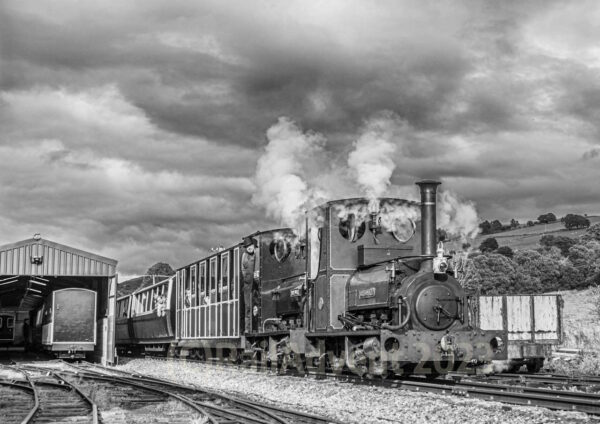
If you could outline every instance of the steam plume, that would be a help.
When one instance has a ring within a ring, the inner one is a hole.
[[[479,230],[477,213],[474,205],[472,202],[460,200],[454,193],[447,191],[440,191],[440,200],[438,205],[439,215],[438,225],[449,233],[455,235],[459,235],[464,241],[468,238],[474,238],[477,234]]]
[[[354,144],[354,150],[348,155],[348,165],[360,187],[371,201],[378,197],[383,196],[391,185],[391,177],[395,168],[393,157],[396,147],[391,140],[397,123],[392,112],[383,112],[368,120],[363,128],[359,137]]]
[[[276,123],[267,130],[268,143],[263,155],[258,161],[256,175],[256,182],[258,190],[253,197],[253,202],[265,208],[267,215],[284,225],[299,231],[304,221],[304,211],[315,206],[327,197],[317,185],[311,183],[310,179],[318,175],[312,167],[318,166],[316,158],[325,156],[324,146],[327,140],[320,134],[312,132],[303,132],[290,118],[282,117]]]

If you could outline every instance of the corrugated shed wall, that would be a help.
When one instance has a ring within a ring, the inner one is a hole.
[[[117,261],[99,256],[66,246],[40,239],[41,240],[30,240],[0,247],[0,275],[31,275],[64,276],[103,276],[107,277],[115,275]],[[40,263],[35,263],[35,258],[39,258]]]

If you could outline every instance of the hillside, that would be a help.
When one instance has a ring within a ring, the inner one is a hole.
[[[581,291],[573,290],[561,292],[564,301],[563,316],[563,333],[564,339],[561,347],[582,349],[583,353],[581,357],[574,359],[568,359],[554,358],[551,366],[554,372],[572,374],[600,374],[600,322],[600,288],[592,287]]]
[[[534,249],[540,247],[539,242],[542,236],[547,235],[564,236],[573,238],[577,238],[585,232],[585,229],[567,230],[562,222],[557,222],[549,224],[538,224],[532,227],[522,227],[511,230],[493,234],[479,235],[471,242],[472,247],[476,248],[486,239],[490,237],[495,238],[500,246],[508,246],[515,250]],[[446,251],[454,250],[458,251],[462,250],[462,240],[453,240],[446,243]],[[600,216],[589,216],[587,217],[592,225],[596,223],[600,222]]]
[[[582,291],[573,290],[562,292],[564,303],[563,314],[564,334],[565,338],[564,342],[564,346],[574,348],[599,350],[600,346],[600,289],[593,287]]]

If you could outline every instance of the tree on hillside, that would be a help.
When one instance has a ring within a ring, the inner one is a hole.
[[[485,234],[491,234],[492,230],[491,229],[491,223],[487,220],[479,224],[479,228],[481,229],[481,234],[487,235]]]
[[[491,229],[492,233],[495,233],[503,231],[504,228],[502,224],[499,220],[494,220],[491,224]]]
[[[541,293],[560,289],[559,279],[561,275],[559,262],[548,256],[534,250],[523,250],[515,253],[513,259],[516,265],[517,272],[520,276],[518,287],[518,292],[523,293]]]
[[[509,258],[513,258],[514,254],[513,250],[510,247],[506,246],[502,246],[498,248],[497,248],[495,252],[495,253],[503,255]]]
[[[588,228],[585,232],[581,237],[581,240],[584,242],[595,240],[596,241],[600,241],[600,223],[596,223]]]
[[[557,218],[556,217],[553,213],[546,213],[548,214],[543,214],[539,216],[537,220],[541,223],[545,224],[553,222],[556,222]]]
[[[527,222],[527,226],[530,227],[534,226],[535,225],[534,221],[530,220]]]
[[[576,269],[578,269],[585,284],[588,285],[596,283],[600,277],[600,242],[594,240],[590,240],[572,246],[569,250],[568,258]]]
[[[590,226],[590,221],[586,218],[580,215],[572,214],[567,214],[564,218],[564,225],[568,230],[579,228],[586,228]]]
[[[488,238],[486,239],[480,244],[479,249],[483,253],[495,251],[499,247],[496,239],[492,237],[493,238]]]
[[[511,228],[515,228],[519,227],[519,220],[518,222],[515,218],[511,219],[510,226]]]
[[[498,294],[515,293],[517,284],[519,279],[514,262],[508,258],[502,255],[493,253],[488,255],[480,255],[468,260],[465,266],[465,271],[460,278],[460,282],[468,293],[472,294],[476,293],[497,295]]]
[[[175,274],[175,272],[170,265],[166,263],[158,262],[150,267],[146,272],[146,275],[151,275],[170,276]]]
[[[567,257],[570,248],[577,243],[577,240],[569,237],[563,236],[545,235],[541,237],[539,244],[546,248],[557,247],[560,251],[563,256]]]
[[[468,250],[471,246],[471,244],[467,242],[465,243],[463,243],[462,246],[462,250]]]

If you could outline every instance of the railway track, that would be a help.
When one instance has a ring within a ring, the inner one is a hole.
[[[2,422],[31,423],[99,423],[96,405],[75,386],[65,381],[53,373],[31,373],[17,366],[10,366],[2,368],[22,375],[22,379],[15,379],[14,374],[11,381],[0,381],[4,393],[2,404]],[[27,395],[23,396],[26,391]]]
[[[91,364],[76,366],[68,364],[71,370],[65,369],[58,374],[66,380],[77,383],[83,391],[93,391],[98,384],[110,384],[120,387],[131,387],[147,391],[152,391],[174,397],[203,412],[203,421],[194,421],[193,417],[180,417],[181,421],[171,416],[167,422],[237,423],[252,424],[285,424],[290,423],[306,424],[329,423],[334,421],[313,415],[281,408],[259,404],[255,402],[235,398],[226,395],[200,389],[195,387],[178,384],[159,379],[141,376],[96,366]],[[117,398],[130,398],[131,394],[118,393]],[[151,398],[138,401],[154,403],[161,400]],[[113,415],[109,422],[117,422]]]
[[[523,384],[529,386],[537,386],[541,387],[548,386],[570,388],[575,388],[580,391],[596,393],[600,393],[600,377],[594,376],[572,376],[560,374],[551,374],[547,373],[533,374],[520,374],[500,374],[488,377],[488,379],[517,384]]]
[[[330,373],[313,373],[309,371],[308,375],[317,378],[333,379],[350,383],[432,393],[501,402],[518,405],[543,407],[554,410],[577,411],[600,416],[600,394],[577,389],[588,389],[590,383],[596,384],[596,377],[590,376],[573,379],[565,375],[534,374],[500,374],[487,377],[464,375],[453,375],[454,378],[429,380],[422,378],[380,379],[365,379],[355,375]],[[206,363],[205,361],[155,357],[160,360],[173,360]],[[242,366],[222,362],[210,364],[225,367],[240,367]],[[256,370],[269,370],[266,368],[252,367]],[[292,372],[286,375],[298,375]],[[307,374],[301,374],[302,378]]]
[[[20,384],[7,381],[0,381],[0,411],[2,411],[2,422],[8,424],[20,424],[29,416],[35,404],[34,391],[30,386],[24,386]]]
[[[82,372],[92,372],[97,378],[120,378],[126,381],[138,381],[146,387],[159,386],[167,386],[170,390],[188,398],[200,406],[208,410],[218,419],[225,419],[229,422],[254,423],[286,423],[311,424],[336,423],[330,419],[301,412],[241,399],[212,391],[164,380],[103,367],[93,364],[87,364],[82,367],[76,366]],[[108,377],[107,373],[112,375]]]

